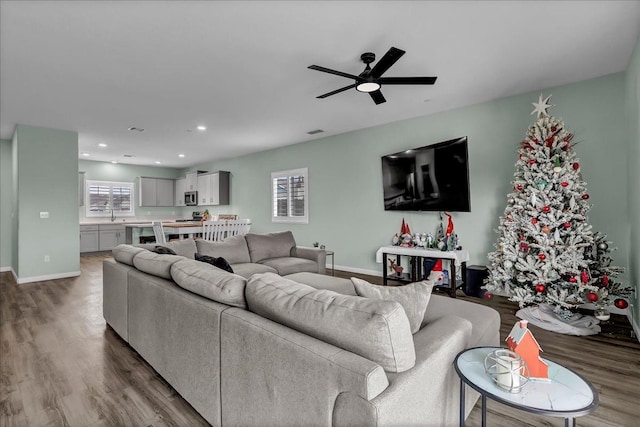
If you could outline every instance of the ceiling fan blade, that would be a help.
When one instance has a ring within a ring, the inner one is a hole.
[[[378,78],[388,70],[401,56],[405,54],[405,51],[394,47],[391,47],[387,52],[376,64],[370,72],[371,77]]]
[[[356,86],[355,82],[354,84],[344,87],[322,95],[315,97],[320,99],[328,97],[347,90],[356,87]]]
[[[377,81],[382,85],[433,85],[438,77],[382,77]]]
[[[340,76],[356,80],[357,81],[362,81],[362,78],[358,76],[338,71],[315,65],[312,65],[308,67],[310,69],[319,71]]]
[[[375,104],[380,104],[386,102],[386,100],[379,89],[375,91],[369,93]]]

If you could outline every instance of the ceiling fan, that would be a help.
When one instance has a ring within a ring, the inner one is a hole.
[[[307,67],[310,69],[328,73],[344,77],[355,80],[355,83],[333,91],[324,94],[317,97],[321,99],[334,95],[353,88],[360,92],[368,93],[376,104],[387,102],[379,89],[384,85],[433,85],[438,77],[381,77],[406,51],[393,47],[391,47],[383,57],[371,69],[370,64],[375,61],[375,54],[371,52],[366,52],[361,55],[361,59],[366,65],[364,71],[357,76],[339,71],[315,65]]]

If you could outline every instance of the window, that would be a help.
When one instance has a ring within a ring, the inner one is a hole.
[[[272,222],[298,223],[308,223],[308,173],[307,168],[271,173],[272,195]]]
[[[125,182],[87,181],[86,217],[110,217],[111,215],[130,216],[134,216],[133,199],[133,183]]]

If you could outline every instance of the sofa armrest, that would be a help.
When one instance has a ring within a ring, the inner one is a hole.
[[[368,424],[380,426],[416,425],[428,422],[433,425],[457,425],[459,414],[459,380],[453,366],[453,361],[458,353],[466,348],[471,332],[471,323],[467,320],[451,315],[435,320],[419,331],[413,336],[416,353],[416,363],[413,369],[400,373],[387,373],[390,385],[387,389],[374,399],[368,402],[349,393],[341,394],[336,401],[334,416],[334,425],[346,425],[359,424],[358,419],[367,420]],[[467,404],[478,399],[478,393],[467,398]],[[467,409],[473,408],[473,403]]]
[[[382,393],[388,384],[387,375],[379,365],[362,357],[264,318],[248,311],[232,308],[224,312],[221,317],[221,384],[224,391],[222,398],[222,424],[251,426],[266,425],[330,425],[335,400],[340,393],[347,392],[364,400],[369,400]],[[246,411],[246,402],[250,402],[254,410]]]
[[[325,274],[326,270],[326,251],[323,249],[308,247],[299,246],[295,246],[292,251],[292,256],[300,258],[308,259],[316,262],[318,266],[317,274]]]

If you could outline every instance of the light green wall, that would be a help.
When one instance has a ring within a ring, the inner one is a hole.
[[[17,169],[17,233],[13,235],[17,242],[17,257],[12,259],[13,268],[19,279],[24,280],[36,277],[64,275],[70,273],[79,272],[79,231],[77,205],[77,192],[69,189],[77,190],[78,150],[78,137],[76,132],[56,130],[30,126],[18,125],[16,129]],[[40,219],[40,212],[49,212],[49,219]],[[50,256],[50,262],[44,262],[44,255]]]
[[[635,284],[636,292],[632,307],[633,318],[636,328],[636,332],[640,330],[640,188],[640,180],[638,176],[640,169],[640,36],[625,74],[625,86],[627,114],[629,119],[628,158],[628,180],[629,186],[628,190],[629,208],[628,214],[631,224],[629,262],[629,270],[630,282]]]
[[[399,231],[402,219],[407,220],[413,232],[433,232],[438,224],[437,213],[384,212],[382,199],[381,156],[387,154],[466,135],[469,139],[471,195],[471,213],[455,213],[453,219],[463,247],[470,251],[471,264],[487,264],[486,254],[492,250],[497,236],[493,231],[505,207],[507,193],[511,186],[518,145],[535,118],[529,114],[540,91],[317,140],[214,163],[198,165],[198,169],[231,171],[231,206],[211,210],[215,212],[228,212],[252,219],[254,231],[261,232],[292,229],[298,244],[308,245],[317,240],[336,251],[336,264],[358,269],[381,271],[381,266],[375,263],[375,251],[382,245],[389,244],[392,235]],[[564,118],[568,129],[576,133],[577,149],[594,206],[589,220],[595,229],[608,234],[618,247],[616,261],[623,263],[627,261],[629,222],[627,216],[626,132],[624,116],[624,73],[545,90],[544,94],[553,94],[551,114]],[[308,166],[310,195],[310,220],[308,225],[283,225],[270,223],[270,172]]]
[[[12,141],[8,140],[0,140],[0,237],[0,269],[2,270],[10,268],[12,257],[12,226],[11,215],[14,207],[13,198],[13,174]]]
[[[151,216],[156,217],[171,215],[182,215],[182,208],[176,207],[138,207],[138,196],[139,192],[138,183],[138,177],[175,178],[181,176],[180,169],[158,167],[142,166],[123,164],[113,164],[109,162],[104,162],[83,160],[79,160],[78,165],[79,171],[85,171],[85,180],[119,181],[117,182],[135,182],[134,196],[135,200],[134,208],[135,216],[140,217]],[[81,219],[85,219],[85,206],[79,208],[79,215]]]

